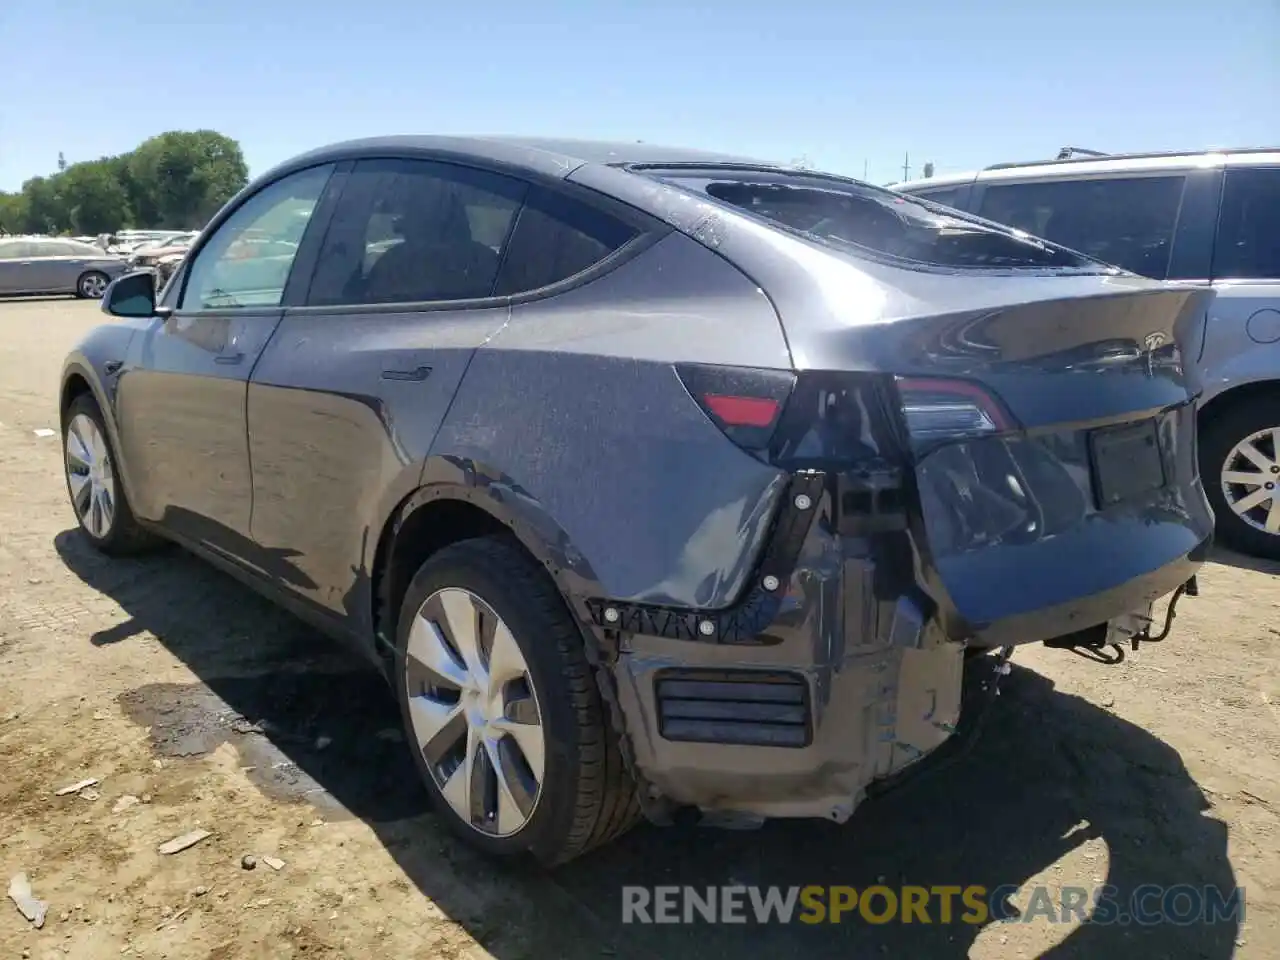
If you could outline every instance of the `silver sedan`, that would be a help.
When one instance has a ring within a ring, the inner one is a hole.
[[[83,298],[100,298],[111,281],[127,271],[124,258],[108,254],[97,246],[70,239],[35,237],[0,238],[0,296],[18,294],[71,294]]]

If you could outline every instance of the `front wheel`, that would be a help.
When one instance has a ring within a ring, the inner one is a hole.
[[[140,552],[156,544],[158,540],[138,524],[124,495],[100,408],[91,394],[81,394],[70,404],[63,417],[63,441],[66,482],[71,503],[83,535],[100,552],[110,555],[128,555]]]
[[[488,855],[531,854],[548,866],[562,863],[625,832],[638,817],[635,787],[625,768],[577,627],[551,580],[514,542],[490,537],[457,542],[429,558],[414,577],[401,608],[397,632],[396,683],[403,718],[414,759],[439,812],[464,841]]]
[[[105,274],[98,271],[87,271],[79,277],[76,287],[76,294],[79,299],[101,299],[110,283],[110,279]]]
[[[1218,535],[1225,544],[1245,554],[1272,559],[1280,559],[1280,393],[1255,397],[1232,407],[1203,424],[1200,448],[1202,481],[1215,514]]]

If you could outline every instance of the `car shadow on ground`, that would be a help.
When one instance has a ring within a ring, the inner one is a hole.
[[[640,826],[616,843],[549,874],[527,864],[500,869],[469,853],[430,814],[406,745],[399,738],[396,706],[382,679],[360,661],[194,557],[172,548],[153,558],[112,562],[91,551],[76,531],[65,531],[54,542],[64,564],[87,584],[117,600],[130,619],[87,640],[97,645],[130,642],[149,632],[191,668],[201,685],[143,684],[120,699],[125,712],[150,728],[153,747],[162,754],[195,757],[227,740],[250,756],[264,752],[282,757],[259,787],[285,801],[316,803],[331,817],[353,815],[368,824],[410,880],[501,960],[529,957],[768,957],[772,960],[892,956],[966,957],[976,937],[1002,936],[962,922],[871,925],[854,915],[838,925],[631,925],[622,923],[623,885],[811,885],[1020,885],[1050,869],[1055,862],[1089,839],[1106,841],[1089,879],[1116,887],[1121,903],[1143,884],[1234,887],[1225,831],[1174,750],[1145,731],[1082,699],[1057,692],[1048,678],[1014,666],[971,752],[958,763],[862,806],[850,823],[778,822],[750,832]],[[1239,924],[1228,919],[1217,924],[1087,925],[1064,931],[1039,955],[1057,958],[1231,957]]]
[[[1209,557],[1210,561],[1216,563],[1280,577],[1280,560],[1275,560],[1239,553],[1221,546],[1215,546],[1212,550]]]

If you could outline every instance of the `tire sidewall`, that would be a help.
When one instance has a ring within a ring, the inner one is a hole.
[[[82,394],[70,404],[64,416],[62,426],[62,453],[64,482],[81,534],[99,549],[108,550],[118,538],[123,522],[122,508],[126,507],[122,496],[118,461],[99,406],[90,394]],[[80,414],[91,419],[103,438],[112,467],[111,473],[112,495],[115,508],[106,537],[95,536],[87,527],[74,505],[74,494],[71,488],[66,446],[70,423]]]
[[[572,827],[578,787],[577,740],[578,726],[572,712],[571,696],[559,664],[554,641],[538,644],[532,638],[551,635],[539,606],[514,594],[522,592],[496,579],[469,547],[491,541],[466,541],[446,548],[423,564],[407,590],[398,616],[393,680],[409,751],[437,811],[460,838],[485,852],[503,857],[528,853],[541,860],[556,852]],[[543,724],[546,757],[541,793],[530,822],[511,837],[489,837],[462,821],[442,795],[417,743],[409,713],[405,666],[407,645],[412,622],[423,602],[436,591],[448,587],[464,588],[486,601],[509,629],[528,666]]]
[[[1225,459],[1234,446],[1249,435],[1271,426],[1280,426],[1280,399],[1267,397],[1235,407],[1208,421],[1203,427],[1200,446],[1200,473],[1206,495],[1214,512],[1217,530],[1224,545],[1246,554],[1280,560],[1280,537],[1255,528],[1237,515],[1227,502],[1222,489],[1221,473]]]

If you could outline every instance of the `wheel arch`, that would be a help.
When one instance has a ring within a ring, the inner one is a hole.
[[[1222,411],[1248,401],[1256,400],[1269,395],[1280,399],[1280,380],[1260,378],[1237,384],[1217,393],[1199,408],[1198,414],[1202,432],[1204,425],[1211,416],[1220,415]]]
[[[598,592],[596,577],[583,556],[573,546],[567,534],[537,499],[504,473],[472,459],[443,456],[428,459],[417,488],[399,502],[383,525],[369,562],[372,573],[371,593],[374,637],[378,652],[385,657],[393,650],[399,608],[412,577],[426,559],[452,543],[478,536],[503,536],[517,543],[529,558],[545,570],[589,640],[593,640],[585,598]]]
[[[64,363],[59,392],[59,424],[64,427],[67,410],[79,396],[88,395],[94,399],[101,414],[114,455],[115,468],[124,488],[125,495],[131,503],[135,503],[129,468],[124,456],[116,422],[114,405],[90,362],[80,354],[74,354]]]

